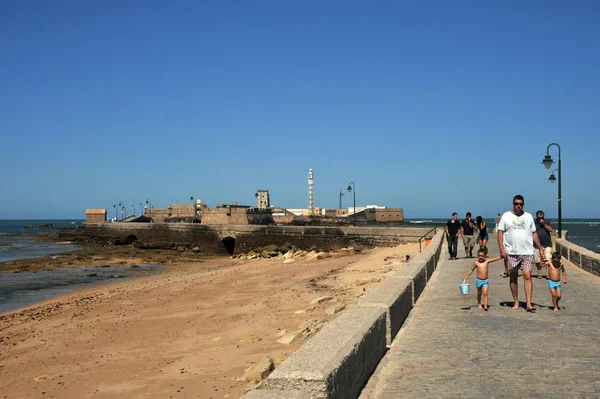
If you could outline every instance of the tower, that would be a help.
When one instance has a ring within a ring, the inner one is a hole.
[[[269,191],[267,190],[262,189],[258,189],[255,195],[257,199],[257,207],[262,210],[268,209],[270,206],[270,198]]]
[[[314,215],[314,179],[313,170],[314,169],[310,168],[308,174],[308,201],[309,215]]]

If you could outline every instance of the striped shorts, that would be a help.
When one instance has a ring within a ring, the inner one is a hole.
[[[534,255],[508,255],[508,269],[511,271],[516,268],[521,267],[525,270],[530,270],[528,271],[532,271],[535,263],[535,259]]]

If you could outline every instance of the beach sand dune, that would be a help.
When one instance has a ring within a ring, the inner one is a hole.
[[[268,355],[278,365],[302,343],[297,341],[288,345],[276,342],[282,337],[298,330],[300,324],[311,318],[326,321],[336,317],[332,310],[355,305],[360,295],[378,285],[390,271],[403,266],[401,259],[407,254],[416,255],[419,244],[406,244],[390,248],[379,248],[359,254],[348,251],[298,258],[290,263],[272,259],[245,260],[224,258],[170,265],[156,275],[98,287],[68,295],[28,308],[0,315],[0,396],[10,398],[52,397],[57,398],[236,398],[252,385],[240,380],[245,370]],[[332,297],[315,304],[315,298]]]

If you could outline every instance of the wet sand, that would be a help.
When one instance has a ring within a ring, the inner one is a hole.
[[[167,267],[152,276],[118,282],[63,296],[44,303],[0,315],[0,396],[10,398],[48,397],[63,398],[225,398],[236,398],[253,386],[241,380],[244,370],[266,356],[271,356],[277,366],[299,346],[300,342],[287,345],[276,342],[284,332],[293,332],[310,317],[326,321],[336,317],[325,311],[333,306],[343,304],[348,308],[356,304],[359,296],[379,285],[388,272],[406,265],[401,262],[405,254],[416,255],[419,244],[408,244],[389,248],[378,248],[357,254],[350,250],[296,257],[289,263],[274,259],[200,258],[197,254],[174,251],[144,251],[129,247],[115,247],[109,257],[106,250],[91,248],[57,258],[55,265],[74,267],[81,265],[90,266],[90,261],[104,264],[164,263]],[[40,259],[33,262],[13,261],[14,270],[29,270],[49,267]],[[314,298],[329,295],[332,300],[311,306]],[[309,309],[300,315],[295,311]]]

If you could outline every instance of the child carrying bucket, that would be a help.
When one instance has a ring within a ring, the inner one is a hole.
[[[465,280],[469,278],[472,273],[477,269],[477,276],[476,281],[477,291],[478,309],[483,309],[488,312],[488,293],[489,289],[488,272],[488,267],[490,263],[497,261],[501,259],[499,256],[494,258],[486,259],[486,252],[483,250],[479,250],[477,254],[477,260],[474,262],[473,266],[465,276]],[[481,300],[482,294],[483,292],[484,303],[482,308]]]

